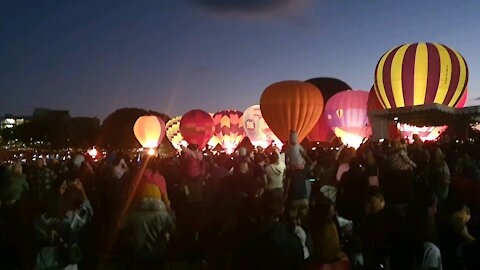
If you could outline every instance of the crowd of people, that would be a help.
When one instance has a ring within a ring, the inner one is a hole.
[[[79,153],[67,161],[37,159],[33,164],[7,163],[0,167],[0,269],[375,269],[407,270],[428,269],[480,269],[479,253],[480,217],[480,155],[479,146],[473,142],[458,143],[447,139],[424,144],[417,135],[411,144],[400,138],[380,143],[367,140],[357,149],[346,146],[337,148],[321,147],[306,149],[299,144],[296,133],[292,132],[289,141],[282,150],[276,148],[248,150],[241,148],[231,156],[224,153],[217,155],[200,151],[196,145],[182,147],[181,156],[166,158],[146,156],[139,160],[115,151],[98,163]],[[469,189],[461,188],[460,181],[472,183]]]

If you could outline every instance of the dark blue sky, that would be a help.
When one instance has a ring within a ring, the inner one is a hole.
[[[53,109],[67,109],[75,116],[98,116],[102,119],[116,109],[123,107],[139,107],[164,112],[172,116],[180,115],[193,108],[214,112],[221,109],[243,109],[258,102],[263,89],[272,82],[289,79],[305,80],[312,77],[329,76],[340,78],[356,89],[369,90],[372,84],[375,65],[382,54],[392,47],[409,42],[439,42],[457,50],[465,57],[469,66],[469,104],[475,104],[472,100],[480,95],[480,15],[480,1],[368,1],[279,0],[280,4],[270,5],[271,0],[256,1],[259,5],[248,6],[249,0],[226,0],[230,5],[222,7],[214,6],[215,0],[146,0],[142,1],[34,0],[0,0],[0,113],[30,114],[35,107],[49,107]]]

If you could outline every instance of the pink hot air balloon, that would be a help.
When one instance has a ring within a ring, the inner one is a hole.
[[[245,134],[243,127],[242,117],[243,113],[239,111],[233,110],[227,110],[223,111],[220,111],[214,114],[215,132],[220,144],[225,151],[230,154],[235,150],[238,145],[243,139]]]
[[[325,77],[320,77],[307,80],[307,82],[311,83],[319,89],[322,94],[325,105],[330,98],[335,94],[339,92],[347,90],[352,89],[348,84],[341,80],[335,78]],[[313,142],[324,142],[331,141],[335,136],[335,135],[328,125],[328,122],[325,114],[322,114],[317,122],[307,136],[308,139]]]
[[[271,130],[266,123],[263,117],[260,109],[260,105],[253,105],[246,110],[243,114],[243,127],[247,136],[250,140],[253,146],[257,147],[258,146],[265,148],[274,142],[278,144],[280,141]]]
[[[186,113],[182,118],[180,122],[180,131],[184,139],[190,144],[197,144],[199,149],[203,149],[214,133],[214,123],[212,118],[206,111],[198,110],[192,110]]]
[[[372,133],[367,114],[367,105],[369,93],[370,92],[357,90],[346,90],[338,93],[332,96],[325,106],[325,112],[329,125],[335,133],[337,137],[340,137],[345,144],[355,147],[358,147],[361,143],[364,137],[369,137]]]

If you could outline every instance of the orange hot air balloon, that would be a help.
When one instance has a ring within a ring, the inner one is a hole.
[[[165,124],[162,119],[156,116],[152,115],[145,115],[138,118],[135,123],[133,128],[135,136],[141,145],[145,148],[156,148],[159,144],[163,138],[165,134]]]
[[[284,81],[270,84],[263,92],[260,101],[260,105],[263,116],[268,125],[278,138],[284,142],[288,141],[290,130],[295,130],[298,134],[299,143],[303,140],[315,125],[320,117],[322,113],[324,105],[323,97],[320,91],[311,83],[299,81]]]

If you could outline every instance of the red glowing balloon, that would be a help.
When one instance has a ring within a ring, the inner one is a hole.
[[[214,133],[214,123],[212,118],[206,111],[198,110],[192,110],[186,113],[182,118],[180,122],[180,131],[183,137],[189,144],[193,144],[198,145],[198,149],[203,149]]]

